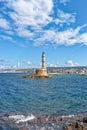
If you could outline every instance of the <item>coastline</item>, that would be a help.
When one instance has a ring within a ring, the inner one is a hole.
[[[76,66],[74,67],[47,67],[47,73],[49,73],[49,75],[57,75],[60,74],[58,75],[63,74],[78,74],[86,76],[87,74],[87,66]],[[24,73],[30,75],[31,74],[35,74],[35,71],[38,69],[36,68],[23,68],[19,69],[9,69],[5,70],[7,69],[3,70],[0,70],[0,73]]]
[[[80,113],[69,115],[61,115],[61,116],[56,114],[56,115],[45,114],[43,115],[35,114],[37,115],[28,113],[27,114],[25,113],[6,113],[4,114],[0,114],[0,129],[4,130],[3,128],[9,129],[10,130],[14,129],[19,130],[28,130],[26,129],[33,130],[61,130],[87,130],[87,113]]]

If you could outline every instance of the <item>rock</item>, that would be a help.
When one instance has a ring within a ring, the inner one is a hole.
[[[64,126],[64,130],[72,130],[72,127],[70,126]]]
[[[69,118],[70,117],[65,117],[61,118],[62,123],[63,122],[66,122]]]
[[[72,122],[70,126],[75,129],[78,130],[83,130],[83,126],[77,122]]]
[[[78,126],[78,122],[72,122],[71,124],[72,128],[78,128],[79,124]]]
[[[84,117],[83,119],[83,123],[87,123],[87,117]]]
[[[25,129],[27,128],[24,127],[20,128],[20,130],[27,130]]]
[[[37,120],[31,120],[26,122],[31,125],[36,125],[37,124]]]
[[[82,125],[77,122],[72,122],[69,126],[65,126],[64,129],[65,130],[84,130]]]
[[[83,126],[83,130],[87,130],[87,124],[84,124]]]
[[[55,122],[57,122],[59,118],[60,117],[52,117],[52,121]]]
[[[6,117],[7,117],[15,115],[15,114],[10,113],[8,114],[8,113],[3,115]]]
[[[83,120],[84,119],[80,118],[76,121],[79,122],[83,122]]]
[[[44,123],[48,121],[50,117],[50,115],[45,115],[43,116],[42,116],[37,119],[37,123],[43,124]]]

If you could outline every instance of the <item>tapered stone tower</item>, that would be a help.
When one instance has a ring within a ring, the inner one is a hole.
[[[42,68],[45,69],[46,69],[46,59],[44,51],[42,54]]]
[[[45,52],[43,52],[42,55],[42,68],[40,69],[36,69],[36,75],[44,77],[49,75],[48,74],[46,68],[46,59]]]

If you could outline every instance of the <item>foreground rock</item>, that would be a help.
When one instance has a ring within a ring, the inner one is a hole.
[[[24,113],[18,114],[11,113],[7,114],[1,114],[0,117],[0,130],[87,130],[87,113],[83,114],[79,114],[66,116],[48,115],[50,114],[42,115],[36,115],[36,116],[32,114],[22,114]]]

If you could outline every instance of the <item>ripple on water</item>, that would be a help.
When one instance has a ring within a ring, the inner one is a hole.
[[[21,74],[11,74],[7,73],[9,74],[0,74],[0,112],[23,112],[39,112],[53,114],[57,113],[62,115],[63,114],[70,114],[78,112],[83,112],[87,111],[87,76],[83,76],[75,74],[63,75],[56,75],[52,77],[54,78],[44,79],[24,79],[21,77],[25,74],[19,73]]]

